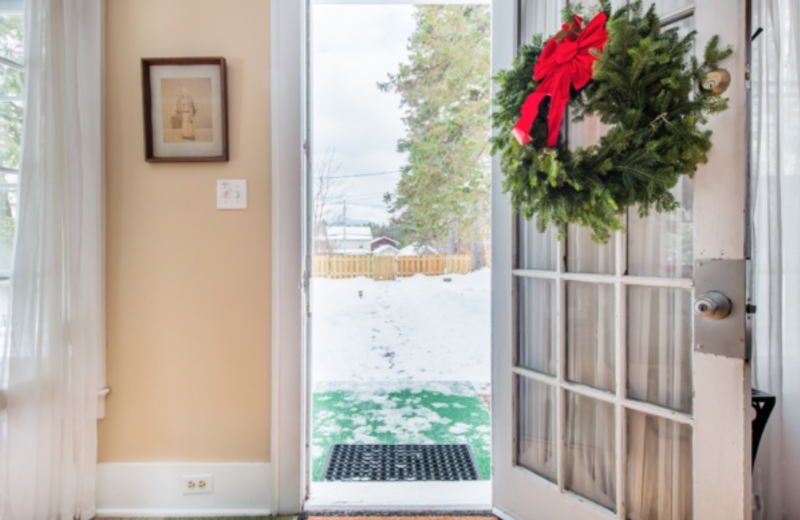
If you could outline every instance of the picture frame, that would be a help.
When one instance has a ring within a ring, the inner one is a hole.
[[[143,58],[141,62],[144,126],[144,151],[146,162],[209,162],[229,160],[228,139],[226,59],[222,57],[187,57],[183,58]]]

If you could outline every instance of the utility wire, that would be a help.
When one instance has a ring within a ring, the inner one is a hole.
[[[347,204],[351,206],[368,207],[385,209],[388,206],[382,205],[377,205],[363,204],[353,203],[349,203]]]
[[[400,170],[395,170],[391,171],[377,172],[360,174],[340,175],[336,175],[327,177],[333,179],[344,178],[365,177],[369,176],[386,175],[386,174],[399,173],[402,171]]]

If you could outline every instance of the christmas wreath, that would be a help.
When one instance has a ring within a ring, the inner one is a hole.
[[[647,216],[652,208],[664,213],[679,207],[670,191],[682,175],[694,176],[698,164],[707,162],[706,154],[711,147],[711,131],[701,128],[709,115],[726,110],[728,99],[701,87],[703,78],[733,51],[728,47],[720,49],[718,36],[710,39],[701,65],[694,56],[695,31],[681,37],[677,28],[662,30],[654,5],[645,13],[640,0],[611,13],[610,2],[602,0],[598,12],[584,28],[581,5],[565,8],[563,29],[544,45],[542,36],[534,36],[532,44],[521,46],[512,69],[500,72],[495,79],[499,84],[492,126],[498,131],[492,139],[493,153],[500,153],[504,192],[509,193],[513,204],[527,220],[535,216],[539,232],[553,225],[561,239],[569,222],[591,228],[593,241],[605,244],[613,232],[623,228],[621,217],[628,206],[638,205],[639,215]],[[571,150],[560,129],[566,105],[576,122],[593,115],[611,127],[596,145]]]

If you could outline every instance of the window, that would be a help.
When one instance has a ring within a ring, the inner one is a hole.
[[[5,336],[7,316],[7,303],[9,295],[9,280],[13,258],[14,239],[18,212],[18,188],[20,173],[20,149],[23,121],[24,97],[24,84],[23,7],[21,0],[0,0],[0,339]]]
[[[24,75],[23,36],[23,17],[20,5],[7,6],[8,2],[2,2],[0,6],[0,280],[7,280],[10,272],[17,214],[17,192],[19,180],[20,148],[22,131]]]

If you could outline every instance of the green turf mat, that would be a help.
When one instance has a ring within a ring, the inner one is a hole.
[[[470,444],[483,479],[488,479],[491,471],[490,446],[490,414],[473,385],[467,382],[336,382],[317,384],[313,396],[313,433],[312,437],[313,479],[319,481],[330,447],[334,444],[360,443],[379,444]]]

